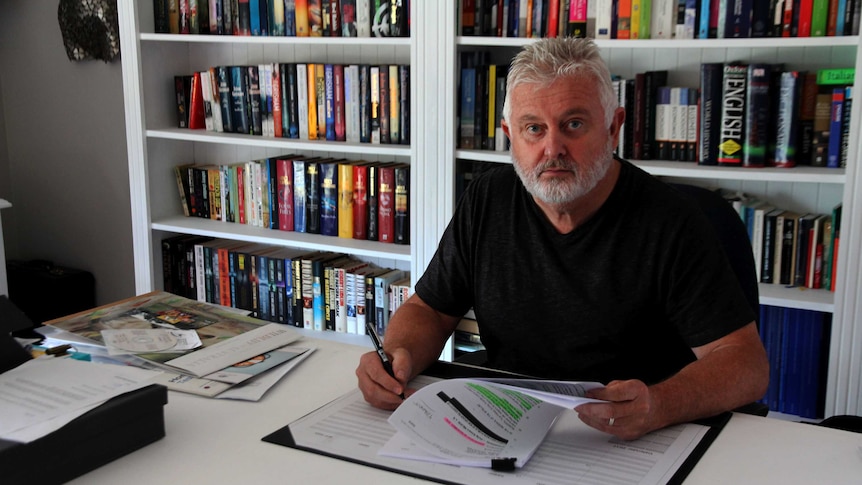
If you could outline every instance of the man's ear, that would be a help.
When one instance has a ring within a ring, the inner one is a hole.
[[[501,119],[501,127],[504,133],[507,137],[511,141],[510,129],[505,119]]]

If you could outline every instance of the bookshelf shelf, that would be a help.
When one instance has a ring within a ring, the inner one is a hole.
[[[269,229],[239,224],[180,216],[160,219],[150,224],[153,230],[175,233],[182,233],[283,246],[285,245],[301,249],[323,250],[348,253],[358,256],[410,262],[410,246],[310,234]]]
[[[303,140],[255,136],[231,133],[218,133],[201,130],[192,130],[176,128],[146,130],[147,137],[158,139],[175,140],[227,145],[292,150],[317,151],[333,153],[368,154],[383,156],[398,156],[409,157],[412,149],[406,145],[389,145],[311,140]]]
[[[666,49],[693,50],[739,48],[796,47],[810,47],[857,46],[860,36],[833,36],[831,37],[804,37],[745,39],[702,39],[688,40],[666,39],[622,40],[597,40],[596,44],[601,48],[620,49]],[[521,47],[538,39],[502,37],[474,36],[458,36],[455,41],[462,46],[484,46]]]
[[[216,35],[186,35],[172,34],[140,33],[140,40],[146,42],[217,44],[242,45],[265,45],[269,44],[284,45],[339,46],[375,46],[379,47],[398,46],[409,48],[411,42],[410,38],[402,37],[326,37],[254,36]]]
[[[633,163],[651,174],[659,176],[669,176],[699,179],[712,179],[812,183],[844,184],[846,179],[846,169],[840,168],[834,169],[803,166],[788,169],[784,168],[749,168],[706,166],[701,166],[691,162],[687,162],[652,160],[632,160]],[[502,163],[511,163],[510,153],[476,150],[457,150],[455,155],[457,159]]]

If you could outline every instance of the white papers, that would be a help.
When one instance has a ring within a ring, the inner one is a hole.
[[[47,358],[31,360],[0,375],[0,438],[27,443],[58,429],[70,421],[111,398],[149,385],[154,372],[132,367],[104,365],[64,358]]]
[[[386,421],[391,413],[374,408],[365,402],[360,391],[356,389],[288,425],[289,434],[280,429],[263,439],[269,442],[320,453],[441,482],[483,485],[499,485],[501,480],[510,485],[584,485],[600,483],[637,483],[642,485],[665,484],[670,480],[710,429],[700,424],[680,424],[650,433],[637,440],[625,441],[594,429],[581,422],[573,410],[564,410],[529,462],[513,472],[503,473],[486,468],[454,466],[382,456],[377,453],[396,432]],[[411,382],[411,387],[419,387],[437,379],[421,376]]]
[[[513,466],[520,468],[525,465],[538,447],[557,418],[564,410],[585,402],[594,402],[598,400],[583,397],[588,389],[602,387],[601,383],[585,383],[512,379],[451,379],[437,382],[420,389],[399,407],[389,419],[389,423],[400,433],[380,451],[382,455],[467,466],[492,467],[495,460],[514,460]],[[412,441],[416,446],[405,446]]]
[[[260,354],[244,361],[236,363],[226,368],[204,376],[204,378],[232,384],[237,384],[252,378],[286,362],[304,353],[308,349],[300,348],[285,347]]]
[[[289,327],[279,324],[271,323],[235,336],[226,340],[168,361],[166,364],[198,377],[204,376],[277,348],[282,347],[298,339],[301,335]]]

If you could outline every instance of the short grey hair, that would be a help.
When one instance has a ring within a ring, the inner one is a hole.
[[[503,117],[508,121],[511,114],[510,94],[519,84],[550,84],[559,78],[568,77],[588,77],[595,81],[602,105],[605,111],[605,122],[610,125],[613,114],[619,103],[612,83],[610,71],[601,56],[598,47],[591,39],[565,37],[561,38],[546,38],[527,45],[514,57],[507,74],[506,93],[503,109]]]

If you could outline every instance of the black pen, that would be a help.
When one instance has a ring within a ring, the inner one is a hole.
[[[368,322],[366,322],[366,330],[371,339],[377,353],[385,370],[391,377],[395,378],[392,364],[387,355],[384,351],[380,340],[373,326]],[[403,391],[399,396],[403,401],[405,398]]]

